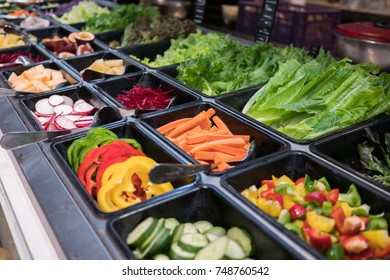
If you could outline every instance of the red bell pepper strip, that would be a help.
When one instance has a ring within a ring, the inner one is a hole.
[[[339,195],[339,189],[333,189],[325,195],[326,201],[328,201],[332,203],[332,205],[335,205],[337,203]]]
[[[274,180],[262,180],[261,182],[261,186],[265,185],[264,184],[268,185],[269,190],[270,188],[274,188],[275,186],[274,182],[272,181]]]
[[[309,233],[310,237],[309,236],[310,241],[309,241],[311,246],[322,252],[324,252],[330,249],[332,245],[331,237],[330,237],[329,233],[322,233],[318,230],[314,228],[310,228],[312,229],[309,229]]]
[[[305,182],[305,178],[303,177],[298,178],[295,182],[295,185],[298,185],[300,183],[304,183]]]
[[[390,241],[387,246],[383,249],[375,249],[375,258],[384,259],[390,259]]]
[[[266,198],[268,194],[273,193],[274,193],[274,188],[269,189],[265,190],[260,193],[260,197],[265,198]]]
[[[85,174],[86,184],[85,182],[85,187],[88,193],[93,196],[95,194],[96,196],[96,184],[94,180],[92,179],[93,175],[98,167],[98,165],[97,163],[93,163],[86,172]]]
[[[362,252],[368,248],[369,247],[369,243],[367,239],[361,234],[356,234],[351,236],[345,235],[341,235],[339,238],[339,242],[344,245],[345,251],[349,254],[358,254]]]
[[[306,210],[301,204],[297,203],[293,205],[289,210],[290,215],[292,220],[298,219],[300,218],[304,218],[305,214],[306,214]]]
[[[375,252],[372,248],[368,248],[357,254],[346,254],[345,258],[349,260],[367,260],[371,259],[375,256]]]
[[[326,199],[325,195],[323,193],[316,191],[312,192],[311,192],[306,195],[305,194],[304,200],[310,203],[314,203],[313,202],[319,205],[320,206],[322,206],[322,204]]]
[[[267,193],[266,199],[269,200],[273,201],[277,201],[281,207],[282,209],[283,207],[283,203],[284,205],[283,199],[283,195],[276,193],[269,193],[268,195]]]
[[[363,225],[364,227],[363,221],[357,216],[353,216],[345,218],[344,222],[342,226],[339,230],[342,234],[347,235],[352,235],[361,231],[362,227]]]
[[[330,213],[330,217],[334,219],[336,222],[336,226],[339,231],[341,231],[342,227],[343,227],[344,221],[346,217],[344,212],[342,208],[341,207],[337,207]]]

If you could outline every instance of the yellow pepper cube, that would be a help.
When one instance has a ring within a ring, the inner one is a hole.
[[[369,230],[371,231],[366,231],[362,232],[363,236],[369,241],[369,246],[374,249],[382,249],[386,248],[386,247],[390,241],[389,236],[387,230]]]
[[[336,223],[334,219],[319,215],[314,211],[310,211],[306,213],[307,220],[310,226],[324,232],[326,232],[328,233],[332,231],[335,226]]]
[[[279,217],[279,215],[282,209],[280,205],[277,201],[266,200],[265,198],[261,198],[261,197],[257,199],[257,206],[262,210],[271,216],[275,218]]]

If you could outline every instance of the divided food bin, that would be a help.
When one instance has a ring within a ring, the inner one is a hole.
[[[210,98],[176,80],[176,64],[156,69],[134,60],[130,55],[153,58],[162,53],[170,46],[169,41],[137,46],[114,49],[108,47],[109,41],[122,35],[120,31],[96,35],[95,53],[61,59],[46,49],[40,40],[54,35],[65,36],[82,27],[83,23],[71,26],[58,23],[48,28],[29,32],[38,38],[38,42],[30,41],[29,45],[13,49],[19,49],[43,55],[43,65],[65,70],[78,83],[58,90],[21,97],[9,97],[0,103],[0,108],[19,116],[11,121],[16,127],[31,131],[41,131],[40,125],[31,113],[37,100],[56,94],[66,95],[75,100],[82,98],[92,102],[96,109],[107,105],[123,107],[114,97],[138,83],[144,86],[156,87],[161,85],[164,90],[171,90],[177,98],[172,107],[159,111],[125,117],[118,121],[102,126],[119,136],[133,138],[141,144],[145,154],[159,163],[172,163],[193,164],[198,162],[157,131],[158,127],[180,118],[190,118],[202,111],[213,108],[234,134],[247,134],[256,143],[256,151],[252,159],[224,172],[202,173],[183,180],[174,181],[172,191],[135,205],[110,213],[104,212],[85,189],[68,162],[67,150],[73,142],[85,136],[88,131],[84,130],[31,146],[29,157],[43,158],[41,164],[50,169],[49,174],[29,173],[23,153],[28,147],[14,150],[25,176],[38,200],[68,259],[93,259],[97,258],[112,259],[135,259],[134,253],[126,243],[127,235],[143,220],[148,217],[163,218],[174,217],[181,223],[205,220],[226,228],[237,226],[245,228],[253,237],[255,250],[253,259],[325,259],[324,255],[315,250],[243,197],[240,192],[252,185],[259,187],[261,180],[270,179],[272,175],[277,176],[287,175],[294,179],[308,174],[313,178],[325,176],[332,186],[336,186],[345,193],[352,182],[356,185],[364,202],[370,205],[373,213],[389,212],[390,190],[364,175],[358,161],[354,147],[362,138],[362,132],[366,126],[380,133],[388,132],[390,117],[383,116],[309,141],[296,141],[242,114],[241,109],[247,101],[262,85]],[[124,60],[127,67],[123,77],[102,75],[87,81],[82,80],[81,71],[100,58]],[[58,220],[59,213],[47,210],[47,203],[58,191],[67,196],[67,200],[55,199],[59,212],[73,211],[70,220]],[[6,81],[11,72],[20,73],[30,66],[23,66],[1,71],[3,87],[9,87]],[[14,131],[8,122],[3,122],[0,127],[4,133]],[[63,232],[71,232],[82,236],[79,240],[70,240]],[[59,180],[54,189],[46,177]],[[80,252],[84,240],[89,244],[89,250]],[[79,232],[74,229],[80,223],[85,226]]]

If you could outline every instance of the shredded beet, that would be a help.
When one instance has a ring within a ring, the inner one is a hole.
[[[150,87],[145,88],[138,84],[135,84],[133,88],[129,90],[123,90],[122,95],[118,95],[115,99],[128,108],[133,109],[166,109],[172,97],[170,94],[173,90],[163,91],[161,85],[154,89]]]
[[[40,55],[36,55],[19,51],[20,52],[15,52],[11,54],[7,54],[5,53],[0,55],[0,63],[2,64],[6,63],[10,63],[14,62],[17,58],[19,56],[23,56],[27,57],[31,59],[35,62],[37,62],[41,61],[41,59]],[[14,67],[14,65],[10,65],[9,67]],[[7,68],[6,66],[0,68],[3,68],[1,69]]]

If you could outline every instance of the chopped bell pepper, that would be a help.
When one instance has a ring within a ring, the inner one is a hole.
[[[322,252],[329,250],[332,245],[331,237],[330,237],[329,233],[323,232],[315,228],[306,228],[303,230],[306,237],[306,241],[312,246],[318,250]]]
[[[295,185],[297,185],[301,183],[303,183],[304,185],[305,179],[304,177],[301,177],[299,178],[295,181]]]
[[[326,216],[319,215],[314,211],[308,211],[306,214],[306,218],[310,227],[315,228],[323,232],[328,232],[332,231],[336,223],[334,219],[325,217]]]
[[[325,177],[321,177],[321,178],[317,180],[316,189],[321,192],[324,193],[330,192],[331,190],[329,183]]]
[[[277,220],[280,223],[284,225],[285,224],[290,222],[291,220],[291,218],[290,214],[287,209],[283,209],[283,211],[282,209]]]
[[[389,239],[388,231],[386,230],[370,230],[368,231],[363,231],[361,234],[367,239],[369,243],[369,247],[375,249],[385,249],[390,240]]]
[[[268,195],[267,193],[266,199],[269,200],[276,202],[278,202],[282,209],[284,206],[283,196],[281,194],[273,193],[269,193]]]
[[[271,216],[275,218],[279,217],[280,211],[281,213],[282,208],[279,202],[277,201],[268,200],[265,198],[260,197],[260,198],[257,199],[257,206],[262,210]]]
[[[313,181],[309,175],[307,174],[305,174],[304,183],[305,183],[304,186],[306,193],[308,193],[312,192],[316,190],[316,188]]]
[[[287,184],[291,186],[295,185],[294,184],[294,183],[288,176],[284,175],[280,177],[279,178],[273,177],[273,181],[275,185],[276,188],[278,185]]]
[[[133,156],[123,162],[114,164],[108,167],[103,174],[101,182],[101,187],[97,194],[97,200],[101,209],[106,212],[111,212],[133,205],[142,201],[169,191],[173,190],[171,183],[157,184],[152,184],[149,179],[148,175],[151,169],[156,163],[153,159],[143,156]]]
[[[332,203],[328,201],[324,201],[322,205],[322,211],[321,209],[322,215],[329,217],[331,212],[333,211]]]
[[[275,185],[274,192],[276,193],[283,194],[296,195],[296,194],[292,186],[288,184],[280,184],[276,186]]]
[[[369,230],[388,230],[388,224],[386,219],[382,218],[378,218],[374,219],[370,219],[367,226],[366,230],[368,231]]]
[[[344,247],[346,252],[350,254],[358,254],[365,250],[369,247],[369,243],[367,239],[361,234],[357,234],[355,235],[344,235],[340,236],[339,240],[341,244],[343,244]]]
[[[285,226],[285,228],[291,231],[297,235],[303,240],[305,240],[303,232],[301,228],[295,224],[293,223],[287,223],[283,226]]]
[[[375,254],[375,258],[384,259],[390,259],[390,240],[387,245],[384,249],[376,249],[374,250]]]
[[[310,203],[312,203],[318,206],[322,206],[322,204],[326,199],[325,195],[322,193],[318,191],[313,191],[315,192],[311,192],[306,195],[305,194],[304,200]]]
[[[341,244],[334,244],[326,253],[326,255],[327,259],[332,260],[344,260],[345,256],[344,251],[344,246]]]
[[[305,218],[306,210],[303,206],[298,203],[297,203],[289,209],[289,210],[291,217],[292,220],[299,219],[303,219]]]
[[[361,205],[361,198],[359,193],[355,185],[353,184],[351,184],[347,193],[343,193],[339,194],[339,201],[343,201],[348,203],[350,207],[357,207]]]
[[[352,215],[361,216],[369,217],[367,216],[369,216],[369,212],[370,208],[367,204],[363,204],[358,207],[356,207],[352,208]]]
[[[267,185],[268,188],[274,188],[275,186],[274,181],[272,180],[262,180],[261,182],[261,186],[266,185]]]
[[[375,256],[375,252],[374,249],[370,248],[368,248],[359,253],[347,253],[345,257],[346,259],[351,260],[367,260],[371,259]]]
[[[286,194],[284,195],[283,196],[283,205],[286,210],[288,210],[294,205],[295,205],[296,202],[290,197],[291,196]]]
[[[331,205],[336,205],[337,202],[339,197],[339,189],[335,188],[337,189],[333,189],[330,191],[325,195],[326,201],[330,202],[333,204]]]

